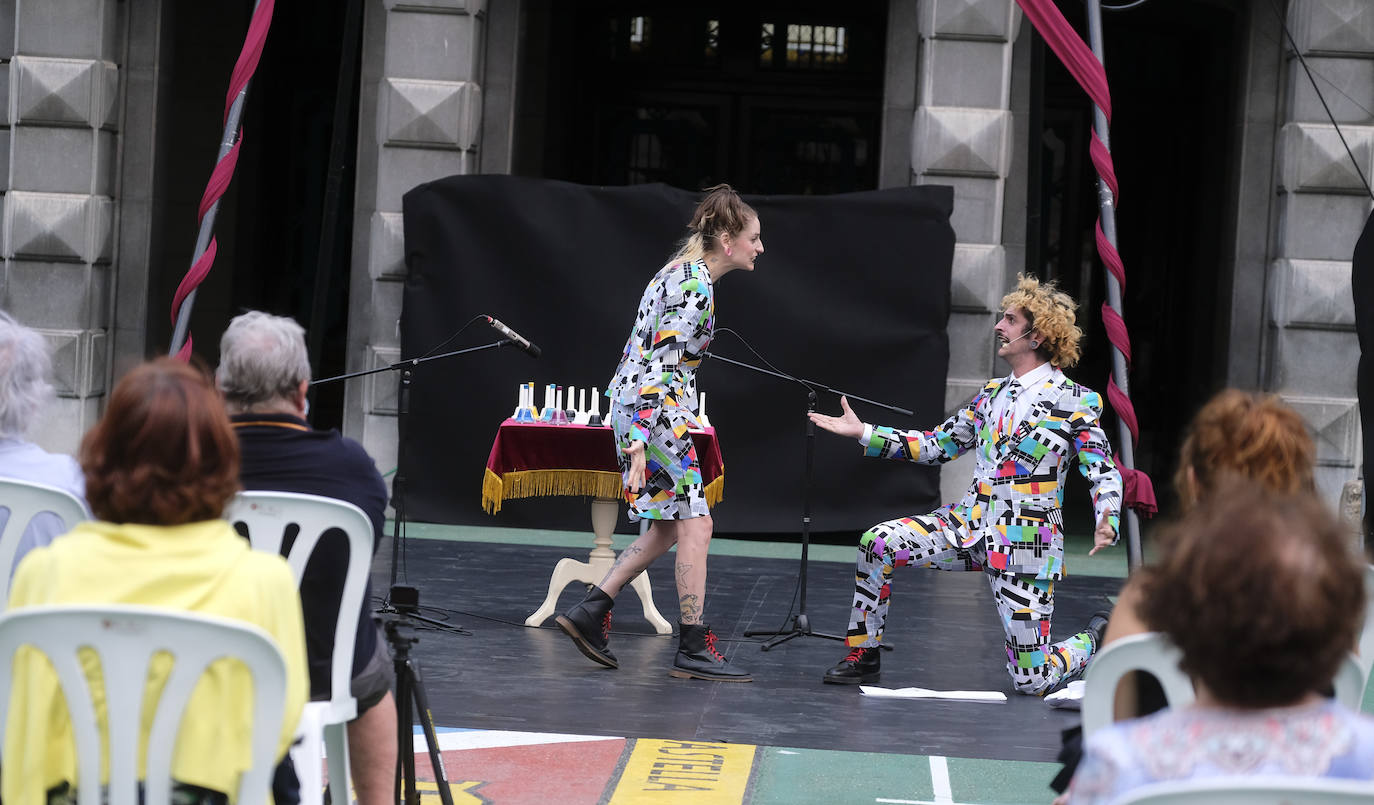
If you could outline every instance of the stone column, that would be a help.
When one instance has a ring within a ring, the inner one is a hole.
[[[348,344],[348,369],[357,371],[390,364],[400,359],[399,323],[405,274],[401,204],[403,194],[419,184],[451,175],[476,172],[482,113],[481,73],[485,35],[485,0],[387,0],[367,3],[364,26]],[[361,442],[384,473],[396,466],[396,376],[387,371],[349,382],[344,430]]]
[[[0,252],[4,272],[0,303],[20,321],[41,331],[52,345],[59,400],[33,437],[49,449],[74,453],[84,432],[95,420],[105,391],[114,263],[120,68],[125,4],[110,0],[10,0],[0,3],[0,83],[8,95],[0,105],[0,153],[6,158]]]
[[[1335,504],[1345,481],[1355,476],[1360,459],[1360,427],[1355,386],[1357,346],[1350,284],[1351,256],[1372,202],[1355,166],[1374,182],[1374,123],[1367,100],[1374,97],[1374,6],[1365,0],[1292,0],[1286,22],[1310,67],[1319,74],[1318,84],[1355,158],[1353,163],[1296,55],[1285,45],[1284,79],[1287,91],[1276,148],[1278,152],[1277,224],[1273,257],[1265,284],[1268,326],[1263,347],[1267,374],[1264,386],[1280,393],[1308,422],[1318,447],[1318,489],[1325,500]]]
[[[1013,0],[929,0],[920,4],[920,62],[911,161],[913,183],[952,185],[956,194],[952,222],[956,238],[951,292],[952,311],[949,323],[950,361],[945,397],[946,410],[952,410],[967,401],[996,370],[992,331],[1004,289],[1017,267],[1009,264],[1003,222],[1011,171],[1013,135],[1012,90],[1013,44],[1019,29],[1020,13]],[[942,474],[942,496],[954,500],[965,490],[974,469],[972,460],[948,464]],[[1024,230],[1023,216],[1014,215],[1016,232]],[[1024,169],[1019,174],[1022,188],[1012,196],[1024,198]],[[1016,253],[1024,254],[1024,236],[1017,238]]]

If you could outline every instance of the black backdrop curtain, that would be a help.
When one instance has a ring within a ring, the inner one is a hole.
[[[547,383],[604,389],[614,371],[644,286],[682,238],[699,195],[661,185],[604,188],[508,176],[455,176],[420,185],[404,195],[406,274],[401,331],[403,357],[426,355],[476,313],[494,316],[543,348],[537,360],[508,347],[416,366],[401,460],[408,480],[407,518],[424,522],[587,530],[587,508],[564,499],[511,501],[493,518],[479,506],[483,468],[498,425],[515,408],[518,384],[533,380],[538,404]],[[953,205],[950,187],[925,186],[829,196],[748,196],[760,217],[765,250],[752,274],[734,271],[716,286],[716,337],[710,349],[722,356],[759,363],[741,341],[720,329],[734,330],[783,372],[916,411],[911,419],[854,403],[864,420],[902,427],[929,427],[942,419],[948,355],[946,329],[954,238],[948,219]],[[725,459],[725,500],[713,511],[717,533],[794,533],[800,530],[806,391],[788,382],[708,359],[697,372]],[[812,531],[857,531],[881,519],[928,510],[938,503],[938,470],[863,459],[858,443],[817,431]],[[479,344],[500,336],[476,324],[443,349]],[[838,398],[822,394],[818,409],[838,413]]]

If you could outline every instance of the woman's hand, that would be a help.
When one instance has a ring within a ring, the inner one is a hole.
[[[842,415],[838,417],[829,416],[815,412],[811,412],[807,415],[814,424],[824,429],[842,436],[847,436],[857,440],[864,434],[864,424],[851,409],[846,398],[841,396]]]
[[[622,449],[623,453],[630,457],[631,464],[628,479],[628,487],[631,492],[638,493],[644,483],[646,461],[643,441],[632,441],[630,446]]]

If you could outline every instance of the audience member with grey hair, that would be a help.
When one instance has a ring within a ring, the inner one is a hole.
[[[373,554],[383,534],[387,489],[373,461],[358,443],[332,431],[313,430],[306,421],[306,397],[311,376],[303,328],[291,319],[254,311],[235,317],[222,336],[217,383],[225,399],[241,449],[240,480],[244,489],[312,494],[344,500],[361,508],[373,523]],[[372,598],[370,582],[364,593],[355,641],[351,690],[358,703],[358,718],[348,724],[350,766],[359,805],[392,802],[397,752],[397,713],[391,689],[394,673],[387,646],[369,612]],[[348,541],[341,531],[333,530],[325,534],[305,570],[300,586],[313,699],[328,699],[330,692],[330,670],[342,587],[349,560]]]
[[[42,413],[56,397],[50,381],[52,370],[47,344],[41,335],[0,310],[0,477],[39,483],[62,489],[84,500],[84,478],[78,463],[71,456],[49,453],[26,439]],[[32,548],[48,544],[75,524],[64,524],[56,515],[45,512],[32,519],[25,529],[15,556],[15,563]],[[0,508],[0,530],[9,518],[9,509]]]
[[[231,413],[255,410],[289,408],[298,394],[304,394],[302,384],[309,384],[311,374],[304,337],[304,329],[292,319],[251,310],[233,319],[221,338],[221,361],[216,374],[216,380]]]

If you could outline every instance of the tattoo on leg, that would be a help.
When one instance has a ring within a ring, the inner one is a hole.
[[[643,551],[637,543],[632,543],[619,553],[614,561],[611,569],[613,571],[619,568],[626,560],[629,557],[635,556]]]
[[[687,577],[693,569],[693,565],[689,563],[678,561],[675,566],[676,583],[679,590],[684,589],[687,585]]]
[[[696,624],[700,623],[702,609],[700,598],[694,594],[688,593],[679,596],[680,616],[680,621],[685,624]]]

